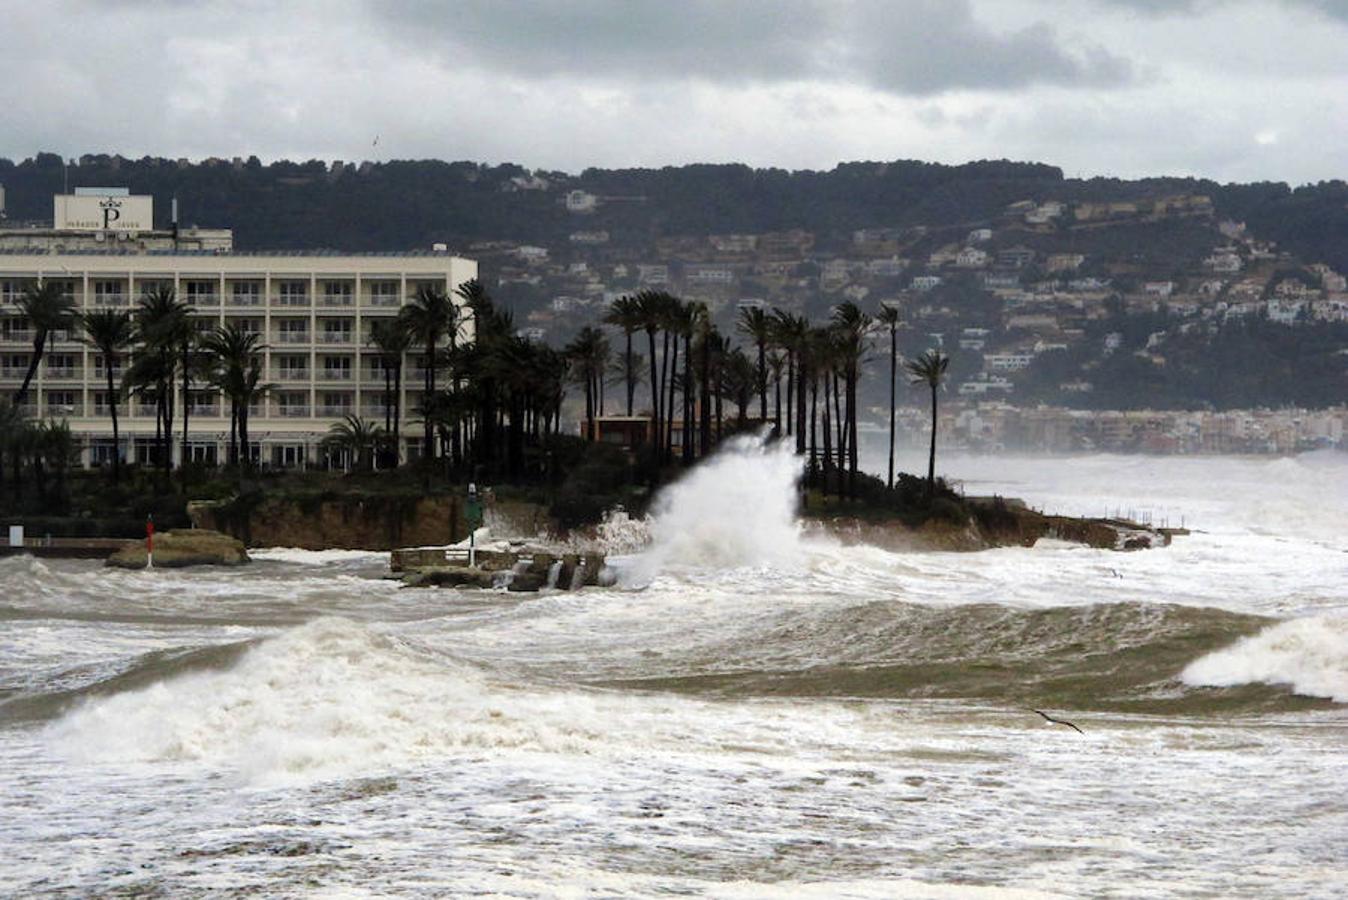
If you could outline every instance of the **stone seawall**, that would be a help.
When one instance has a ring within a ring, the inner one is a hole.
[[[186,509],[194,527],[214,530],[231,535],[251,547],[292,547],[315,550],[330,549],[390,550],[401,547],[442,546],[468,537],[464,499],[457,494],[416,497],[385,496],[295,497],[244,496],[228,501],[192,501]],[[486,509],[486,523],[494,535],[528,537],[546,532],[550,524],[543,507],[518,501],[497,501]]]

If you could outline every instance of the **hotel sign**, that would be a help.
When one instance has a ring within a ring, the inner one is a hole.
[[[148,195],[109,195],[105,196],[83,195],[59,195],[55,197],[54,228],[69,230],[128,232],[148,231],[153,229],[153,197]]]

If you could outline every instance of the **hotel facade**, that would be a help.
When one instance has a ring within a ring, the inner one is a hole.
[[[453,256],[440,246],[428,251],[352,254],[321,251],[234,251],[228,230],[148,229],[148,211],[129,229],[86,212],[71,228],[74,199],[122,197],[148,203],[150,199],[105,191],[58,199],[52,228],[0,228],[0,395],[14,396],[31,361],[33,333],[17,304],[27,283],[58,282],[79,309],[134,309],[141,294],[154,287],[172,287],[203,328],[233,324],[261,335],[262,380],[271,386],[250,410],[249,430],[255,460],[263,466],[291,468],[324,463],[319,445],[333,424],[351,414],[384,424],[386,376],[370,337],[376,324],[394,317],[421,286],[449,291],[477,275],[477,262]],[[24,408],[31,417],[68,421],[86,465],[109,462],[114,452],[102,355],[81,343],[77,328],[51,335]],[[208,463],[224,461],[230,426],[228,404],[217,391],[198,381],[191,388],[188,451],[193,460]],[[120,395],[118,405],[122,459],[146,463],[151,459],[156,423],[154,405]],[[420,353],[410,352],[403,364],[400,449],[404,460],[420,452],[420,424],[413,424],[424,378]],[[179,383],[175,403],[175,428],[181,431],[183,400]],[[113,368],[114,382],[120,386],[125,357]],[[174,463],[180,463],[180,440],[173,441]],[[459,337],[471,340],[471,323],[465,323]]]

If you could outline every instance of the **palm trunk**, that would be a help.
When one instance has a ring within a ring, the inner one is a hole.
[[[789,436],[793,434],[793,422],[795,407],[793,401],[793,393],[795,389],[796,371],[796,353],[788,348],[787,357],[787,398],[786,402],[787,408],[786,433]],[[804,427],[798,421],[796,427]]]
[[[667,463],[673,460],[672,441],[674,424],[676,420],[674,402],[678,369],[678,362],[679,346],[678,335],[674,333],[672,344],[672,354],[670,358],[670,365],[668,381],[668,395],[667,414],[668,424],[665,437],[665,457]]]
[[[780,369],[777,369],[778,373],[774,379],[774,391],[775,395],[774,404],[774,437],[780,436],[781,432],[781,412],[782,402]]]
[[[26,372],[22,383],[14,397],[13,403],[16,408],[22,406],[28,392],[31,381],[35,375],[44,351],[47,335],[46,329],[40,329],[35,333],[34,346],[34,353]]]
[[[701,362],[701,376],[699,386],[699,414],[700,422],[699,449],[700,453],[703,457],[709,452],[711,444],[711,407],[710,376],[711,336],[709,332],[703,334]]]
[[[394,460],[396,465],[401,462],[401,405],[402,401],[401,378],[403,362],[401,355],[394,368],[393,421]]]
[[[427,358],[426,362],[424,383],[423,412],[424,427],[423,438],[423,454],[427,468],[427,479],[429,479],[429,466],[435,455],[434,449],[433,428],[430,413],[435,386],[435,346],[438,336],[433,334],[427,336],[426,347]]]
[[[758,342],[758,382],[760,405],[760,425],[767,421],[767,381],[766,358],[766,342],[764,338],[760,338]]]
[[[891,370],[890,374],[889,423],[888,472],[887,486],[892,490],[894,486],[895,419],[896,396],[895,398],[896,382],[897,348],[896,343],[896,329],[891,326]]]
[[[119,427],[113,377],[113,355],[105,352],[104,357],[108,394],[107,392],[112,425],[114,445],[113,460],[113,485],[119,484],[120,478],[120,459],[121,455]]]
[[[626,348],[625,353],[626,403],[626,413],[630,418],[633,414],[634,400],[636,383],[632,345],[632,330],[625,329]]]
[[[817,434],[818,414],[818,381],[817,377],[810,378],[811,390],[809,425],[809,436],[810,470],[813,474],[819,462]]]
[[[795,431],[796,441],[796,451],[798,455],[803,455],[805,451],[805,440],[804,425],[805,413],[804,360],[800,359],[797,365],[797,377],[800,382],[796,390],[796,402],[795,413],[796,427]]]
[[[858,419],[857,396],[857,367],[855,361],[849,366],[847,392],[848,396],[849,425],[848,444],[848,495],[853,499],[857,498],[856,484],[858,465]]]
[[[658,447],[658,441],[660,417],[660,403],[657,376],[656,349],[655,333],[654,329],[647,329],[650,355],[649,364],[650,368],[652,403],[652,422],[653,431],[651,436],[653,445]]]
[[[928,477],[927,476],[928,486],[927,492],[929,503],[934,497],[934,469],[936,449],[938,417],[937,416],[937,390],[936,385],[931,385],[931,394],[932,422],[929,456]]]
[[[190,391],[189,348],[186,340],[182,347],[181,363],[182,367],[182,392],[183,414],[183,427],[181,443],[181,461],[180,465],[181,483],[184,496],[187,494],[189,473],[188,474],[189,451],[188,433],[190,414]]]
[[[660,369],[660,379],[658,387],[659,400],[657,404],[659,412],[657,416],[657,454],[663,462],[666,440],[665,421],[668,411],[665,401],[665,389],[669,358],[669,334],[667,330],[663,336],[663,340]]]
[[[692,332],[691,328],[685,336],[683,406],[684,413],[683,424],[683,435],[682,460],[685,465],[691,464],[694,458],[693,451],[693,434],[692,421],[693,415],[692,392],[693,386],[692,371],[692,354],[691,350]]]

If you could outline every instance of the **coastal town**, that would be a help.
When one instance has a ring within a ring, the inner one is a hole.
[[[1314,411],[1288,406],[1236,409],[1109,409],[1091,401],[1108,380],[1111,357],[1128,357],[1129,364],[1164,371],[1172,346],[1212,336],[1239,323],[1273,324],[1304,333],[1348,323],[1348,278],[1325,263],[1302,260],[1251,234],[1244,223],[1219,218],[1209,197],[1182,193],[1140,201],[1063,202],[1051,199],[1014,201],[998,219],[965,229],[920,226],[860,229],[841,236],[803,231],[693,235],[657,239],[640,254],[593,221],[608,207],[642,204],[642,197],[604,197],[532,174],[513,178],[502,190],[554,192],[575,223],[563,246],[542,246],[490,240],[466,248],[504,297],[519,297],[524,334],[542,341],[600,321],[614,299],[642,288],[672,290],[730,322],[740,309],[763,307],[816,316],[840,301],[898,309],[906,324],[905,345],[941,347],[953,357],[950,401],[943,413],[943,432],[968,449],[1101,450],[1171,453],[1280,453],[1342,445],[1348,410],[1340,405]],[[1137,251],[1173,229],[1183,235],[1191,255],[1167,246],[1168,259]],[[924,412],[905,408],[909,434],[920,441]],[[1148,322],[1146,332],[1130,334],[1110,326],[1116,321]],[[885,413],[878,402],[870,409],[877,424]]]

